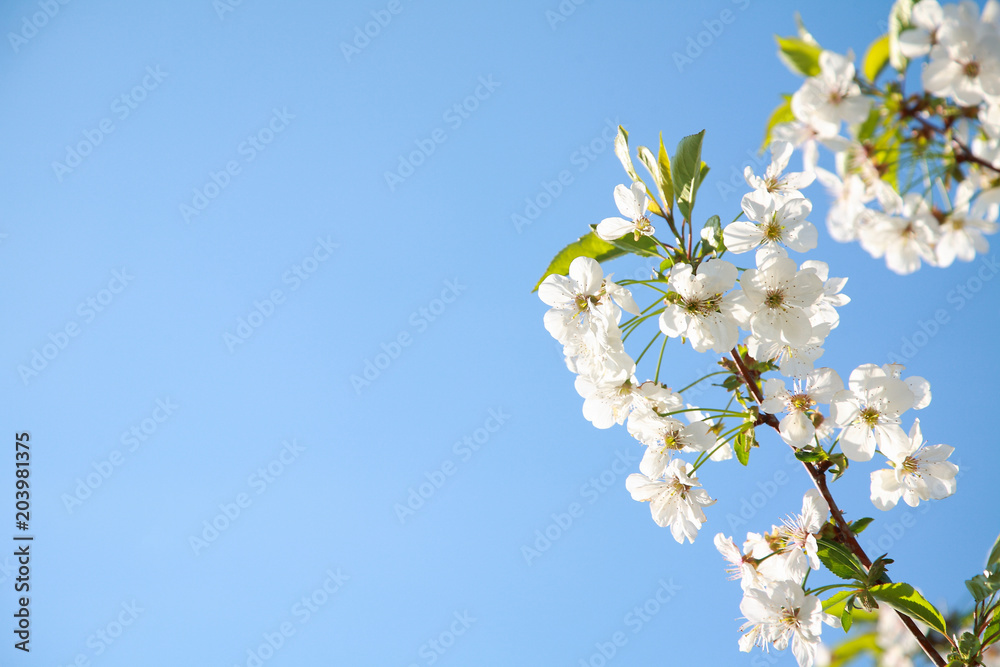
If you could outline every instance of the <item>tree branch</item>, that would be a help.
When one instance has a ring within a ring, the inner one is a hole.
[[[873,563],[858,541],[843,516],[842,512],[830,492],[825,474],[827,467],[820,467],[807,462],[802,462],[814,485],[826,501],[844,543],[859,559],[867,571]],[[939,667],[945,667],[946,663],[929,640],[919,629],[910,617],[897,611],[897,614],[931,661]],[[743,380],[747,385],[751,395],[759,404],[763,404],[763,395],[746,366],[738,349],[734,348],[731,354]],[[778,421],[775,416],[767,413],[761,413],[761,423],[766,423],[779,431]]]

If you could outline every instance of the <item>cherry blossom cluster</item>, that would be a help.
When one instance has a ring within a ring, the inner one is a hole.
[[[989,0],[981,13],[973,1],[942,5],[936,0],[898,0],[889,19],[896,28],[872,47],[866,57],[864,77],[856,71],[852,56],[822,50],[812,69],[788,60],[792,68],[803,74],[812,73],[792,96],[769,136],[801,148],[806,173],[827,187],[834,201],[826,220],[832,238],[842,242],[858,241],[873,257],[884,258],[889,269],[899,274],[913,273],[924,263],[945,268],[957,259],[968,262],[989,249],[986,235],[996,233],[1000,199],[1000,2]],[[909,63],[920,63],[921,91],[909,94],[904,91]],[[817,166],[819,145],[833,152],[834,172]],[[899,77],[880,86],[874,81],[890,62]],[[814,38],[802,29],[798,46],[820,50]]]
[[[741,630],[748,630],[739,641],[741,651],[749,652],[755,644],[766,650],[771,645],[780,650],[790,645],[800,666],[813,665],[819,646],[823,623],[836,627],[840,625],[840,619],[823,612],[822,603],[816,595],[804,593],[801,583],[809,571],[821,569],[816,537],[829,517],[829,506],[816,489],[805,493],[801,515],[785,519],[782,526],[773,526],[771,531],[764,534],[748,533],[741,552],[732,539],[720,533],[715,536],[715,545],[729,563],[731,578],[740,580],[744,595],[740,608],[747,621]]]
[[[815,260],[795,261],[788,252],[806,253],[817,246],[817,229],[808,219],[813,205],[799,191],[814,179],[809,172],[785,173],[793,146],[778,140],[771,145],[772,161],[761,177],[747,169],[748,192],[741,200],[742,216],[725,227],[707,227],[701,232],[700,255],[678,235],[672,247],[657,241],[650,217],[656,212],[671,222],[640,180],[614,188],[614,198],[621,217],[605,218],[593,231],[603,242],[639,242],[648,238],[668,251],[663,265],[647,281],[624,281],[649,288],[657,294],[654,303],[642,309],[627,286],[615,283],[594,257],[578,256],[570,262],[567,275],[550,274],[538,285],[539,298],[550,307],[543,320],[546,328],[563,346],[567,367],[576,374],[575,389],[583,400],[582,415],[600,430],[621,424],[645,449],[638,471],[627,478],[625,487],[636,501],[649,502],[654,522],[669,529],[676,542],[693,542],[707,518],[704,509],[716,502],[701,485],[696,472],[704,462],[732,459],[734,441],[769,415],[782,440],[798,452],[828,460],[839,445],[844,461],[866,462],[880,450],[889,466],[871,474],[871,500],[878,509],[889,510],[901,499],[912,506],[923,500],[943,498],[954,493],[957,467],[946,460],[953,450],[947,445],[926,446],[917,420],[907,436],[900,423],[905,411],[927,407],[931,399],[929,383],[921,377],[902,377],[903,366],[864,364],[852,371],[846,386],[836,370],[815,365],[828,335],[839,325],[838,308],[848,303],[844,278],[830,278],[827,264]],[[833,623],[817,598],[803,587],[807,571],[820,568],[815,539],[828,521],[829,507],[818,491],[810,491],[804,500],[802,514],[763,535],[748,533],[740,553],[732,539],[717,535],[716,544],[741,577],[745,596],[741,608],[750,628],[739,643],[742,649],[790,646],[802,666],[814,664],[822,622]],[[727,355],[784,376],[755,379],[749,397],[733,391],[747,412],[693,406],[657,378],[639,381],[636,360],[625,350],[623,330],[657,316],[658,336],[690,343],[696,351]],[[741,269],[721,256],[726,252],[753,258],[753,268]],[[752,398],[760,405],[751,409],[745,402]],[[726,419],[741,420],[727,430]],[[631,162],[622,158],[631,176]],[[623,312],[633,316],[623,324]]]

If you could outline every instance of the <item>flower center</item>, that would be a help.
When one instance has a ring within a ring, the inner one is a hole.
[[[860,412],[860,421],[870,428],[878,424],[880,415],[879,411],[872,407],[867,407]]]
[[[904,473],[914,475],[919,475],[918,471],[919,465],[918,461],[911,456],[907,456],[902,463],[901,467]]]
[[[634,240],[638,241],[642,235],[651,235],[654,230],[649,220],[645,215],[635,220]]]
[[[776,220],[776,216],[772,218],[765,226],[763,232],[764,239],[768,241],[776,242],[781,240],[784,227]]]
[[[682,299],[682,304],[685,310],[692,315],[705,316],[720,311],[719,305],[722,298],[722,294],[716,294],[706,299]]]
[[[974,61],[970,61],[964,65],[963,71],[966,77],[971,78],[975,78],[979,76],[980,70],[980,66],[978,62]]]
[[[785,296],[782,290],[773,289],[766,292],[764,300],[764,305],[769,308],[774,309],[781,308],[783,304]]]
[[[797,394],[789,397],[788,402],[793,411],[804,412],[815,405],[815,401],[807,394]]]
[[[683,448],[683,444],[680,440],[679,433],[677,430],[669,430],[664,432],[663,437],[664,445],[664,449],[679,450]]]

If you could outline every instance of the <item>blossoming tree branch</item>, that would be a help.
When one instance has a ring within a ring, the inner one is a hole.
[[[911,273],[925,263],[940,268],[985,253],[1000,210],[1000,2],[989,0],[982,11],[972,2],[941,6],[936,0],[898,0],[891,9],[888,32],[869,46],[858,70],[852,56],[825,51],[799,21],[798,35],[778,38],[780,58],[805,81],[769,118],[765,139],[772,161],[762,175],[747,167],[740,216],[725,225],[718,215],[694,216],[697,193],[710,172],[701,155],[705,131],[682,138],[671,155],[664,146],[630,148],[628,133],[620,127],[614,149],[630,181],[613,188],[619,216],[605,218],[555,256],[536,288],[545,305],[544,326],[561,344],[587,419],[600,430],[622,425],[645,449],[638,471],[625,480],[633,499],[650,503],[652,518],[680,543],[696,539],[714,500],[699,478],[701,466],[735,458],[746,467],[754,447],[782,445],[791,449],[814,487],[803,496],[801,510],[764,533],[749,533],[739,542],[720,532],[713,541],[743,589],[741,651],[789,647],[800,665],[842,664],[868,653],[882,665],[907,666],[919,651],[934,665],[987,665],[996,660],[1000,628],[1000,539],[988,555],[985,570],[965,582],[973,601],[969,611],[945,616],[911,584],[891,580],[889,554],[867,554],[856,538],[873,519],[846,520],[832,489],[853,463],[879,462],[870,473],[870,501],[879,511],[948,497],[956,491],[957,466],[949,461],[953,446],[928,443],[915,413],[931,404],[930,383],[897,364],[860,363],[846,374],[818,365],[828,338],[838,326],[847,278],[831,277],[831,266],[806,256],[819,244],[810,201],[801,191],[819,180],[833,197],[825,223],[835,241],[856,241],[896,273]],[[719,369],[676,391],[660,375],[669,341],[720,357]],[[655,258],[659,265],[648,279],[614,282],[601,263],[629,254]],[[729,398],[721,408],[690,404],[684,392],[713,377]],[[823,624],[850,630],[855,623],[866,632],[830,652],[820,641]],[[820,167],[820,148],[832,154],[833,172]],[[810,574],[826,570],[831,583],[812,584]],[[798,172],[788,166],[798,152],[804,167]],[[643,360],[652,378],[636,375]]]

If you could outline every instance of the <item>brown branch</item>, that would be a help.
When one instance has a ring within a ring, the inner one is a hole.
[[[953,148],[956,152],[956,160],[959,162],[966,162],[973,163],[985,168],[989,169],[996,174],[1000,174],[1000,168],[986,160],[979,157],[973,154],[970,148],[961,143],[958,139],[951,137],[947,139],[951,142]],[[920,124],[923,128],[934,133],[941,135],[942,139],[946,138],[947,133],[945,128],[938,127],[915,113],[908,116]]]
[[[828,504],[830,512],[847,547],[856,555],[867,571],[871,568],[872,562],[854,535],[829,489],[825,473],[830,464],[817,466],[807,462],[802,462],[814,485]],[[945,667],[946,663],[929,640],[919,629],[910,617],[898,611],[896,613],[931,661],[939,667]],[[763,404],[763,395],[745,364],[738,350],[734,348],[731,354],[743,380],[747,385],[752,396],[759,404]],[[763,412],[759,421],[779,430],[777,417]]]

